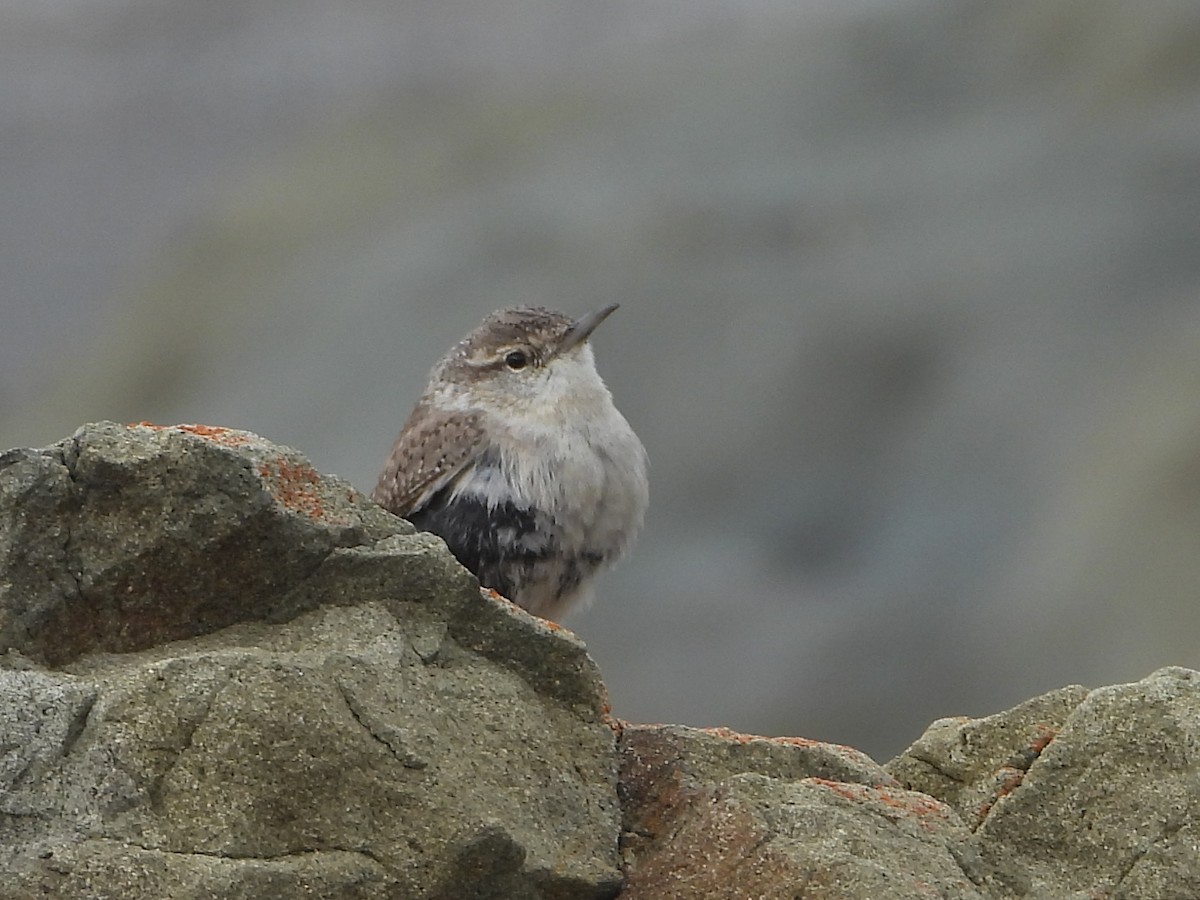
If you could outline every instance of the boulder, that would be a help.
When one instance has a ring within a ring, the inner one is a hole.
[[[938,720],[901,755],[882,768],[852,749],[793,738],[773,739],[673,726],[625,726],[621,736],[622,851],[628,881],[621,900],[727,898],[875,900],[913,898],[1037,898],[1041,900],[1187,900],[1200,896],[1200,782],[1195,748],[1200,746],[1200,672],[1168,667],[1136,683],[1090,690],[1076,685],[1056,690],[988,718]]]
[[[726,729],[700,730],[669,726],[626,726],[620,739],[623,818],[622,849],[629,879],[621,900],[690,900],[694,898],[753,898],[789,900],[800,897],[875,898],[923,898],[931,896],[973,898],[982,896],[961,870],[955,854],[967,834],[958,817],[948,806],[928,796],[903,789],[889,773],[855,749],[796,738],[771,739],[739,734]]]
[[[1200,672],[1167,667],[1138,682],[1090,690],[1074,686],[1055,691],[983,720],[941,720],[887,767],[905,786],[928,793],[954,807],[972,831],[970,842],[980,860],[979,878],[993,897],[1102,898],[1113,900],[1158,900],[1200,897],[1200,773],[1196,752],[1200,744]]]
[[[145,898],[235,897],[596,898],[615,896],[620,884],[614,739],[597,670],[578,639],[482,592],[439,541],[386,514],[338,479],[318,475],[299,455],[246,433],[219,429],[102,423],[44,450],[15,450],[0,456],[0,647],[6,654],[0,677],[0,897]]]

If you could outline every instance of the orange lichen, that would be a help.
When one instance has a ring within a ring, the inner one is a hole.
[[[520,609],[520,607],[512,601],[495,590],[491,588],[480,586],[481,594],[487,599],[501,604],[513,609]]]
[[[825,788],[852,802],[861,803],[873,803],[904,815],[917,817],[918,825],[929,831],[933,826],[927,819],[934,818],[945,820],[949,818],[946,806],[926,795],[914,792],[902,791],[898,792],[887,788],[861,784],[841,782],[816,777],[805,780]]]
[[[944,820],[950,818],[945,806],[931,797],[915,792],[903,792],[899,793],[885,788],[870,788],[878,798],[881,803],[893,809],[923,817],[935,817]]]
[[[179,430],[205,437],[223,437],[230,433],[230,429],[219,426],[212,426],[196,424],[182,424],[177,426]]]
[[[774,743],[803,747],[819,746],[822,742],[811,739],[796,737],[775,737],[737,732],[727,727],[722,726],[698,729],[719,738],[743,744],[755,741],[766,741]]]
[[[1057,730],[1044,724],[1035,725],[1036,731],[1025,750],[1015,756],[1009,763],[998,768],[996,774],[997,789],[994,799],[1004,796],[1019,786],[1031,766],[1057,735]]]
[[[250,437],[245,433],[218,426],[194,425],[181,425],[175,426],[178,430],[211,440],[215,442],[231,446],[240,446],[250,443]]]
[[[201,437],[230,446],[240,446],[249,443],[251,439],[246,433],[223,427],[195,424],[162,425],[146,421],[128,424],[127,427],[142,427],[160,431],[165,430],[175,430]]]
[[[277,459],[259,466],[259,474],[269,484],[271,493],[284,507],[314,519],[325,518],[326,512],[319,490],[320,476],[311,466],[295,463],[282,459]]]
[[[862,785],[851,785],[851,784],[818,777],[813,777],[807,780],[813,783],[832,791],[845,799],[857,802],[867,799],[861,791]],[[860,790],[854,790],[858,787]]]
[[[824,742],[812,739],[795,736],[780,736],[776,737],[769,737],[764,739],[772,742],[791,746],[802,747],[826,746],[841,749],[849,749],[837,744],[828,744]]]
[[[818,740],[801,737],[783,736],[767,736],[737,732],[730,728],[721,726],[697,729],[718,738],[742,744],[758,741],[762,741],[782,745],[805,748],[810,747],[826,747],[857,755],[858,751],[844,745],[827,743]]]
[[[727,727],[722,726],[718,727],[701,728],[700,731],[722,739],[731,741],[737,743],[747,743],[751,741],[761,739],[760,736],[737,732]]]
[[[982,823],[990,813],[999,799],[1010,794],[1019,787],[1032,764],[1058,735],[1058,729],[1045,724],[1034,725],[1036,732],[1025,750],[1017,754],[1009,764],[1000,766],[994,774],[995,789],[990,796],[975,807],[975,827]]]
[[[1038,724],[1036,727],[1039,733],[1030,744],[1030,748],[1035,754],[1040,755],[1050,743],[1054,740],[1058,733],[1057,729],[1044,724]]]

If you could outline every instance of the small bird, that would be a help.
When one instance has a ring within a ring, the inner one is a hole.
[[[397,439],[371,497],[386,509],[443,538],[456,558],[482,582],[539,617],[555,619],[591,598],[596,573],[622,556],[640,528],[648,502],[647,458],[643,445],[613,403],[611,394],[597,371],[588,337],[619,305],[614,304],[576,319],[542,308],[511,308],[493,313],[435,364],[426,388]]]

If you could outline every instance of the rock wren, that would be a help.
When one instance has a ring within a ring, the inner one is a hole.
[[[576,319],[539,307],[495,311],[433,367],[426,389],[398,437],[372,495],[384,508],[443,538],[456,558],[482,582],[536,615],[556,619],[591,596],[594,575],[623,554],[639,530],[648,501],[647,458],[641,442],[612,402],[611,394],[596,370],[589,336],[615,309],[615,304]]]

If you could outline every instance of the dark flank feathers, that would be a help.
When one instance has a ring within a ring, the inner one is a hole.
[[[421,509],[407,516],[418,529],[441,535],[454,556],[485,585],[508,597],[520,596],[523,584],[535,576],[540,563],[550,557],[556,548],[548,541],[545,526],[539,527],[540,515],[529,509],[521,509],[508,502],[491,509],[477,497],[465,496],[449,499],[451,488],[445,488]]]

